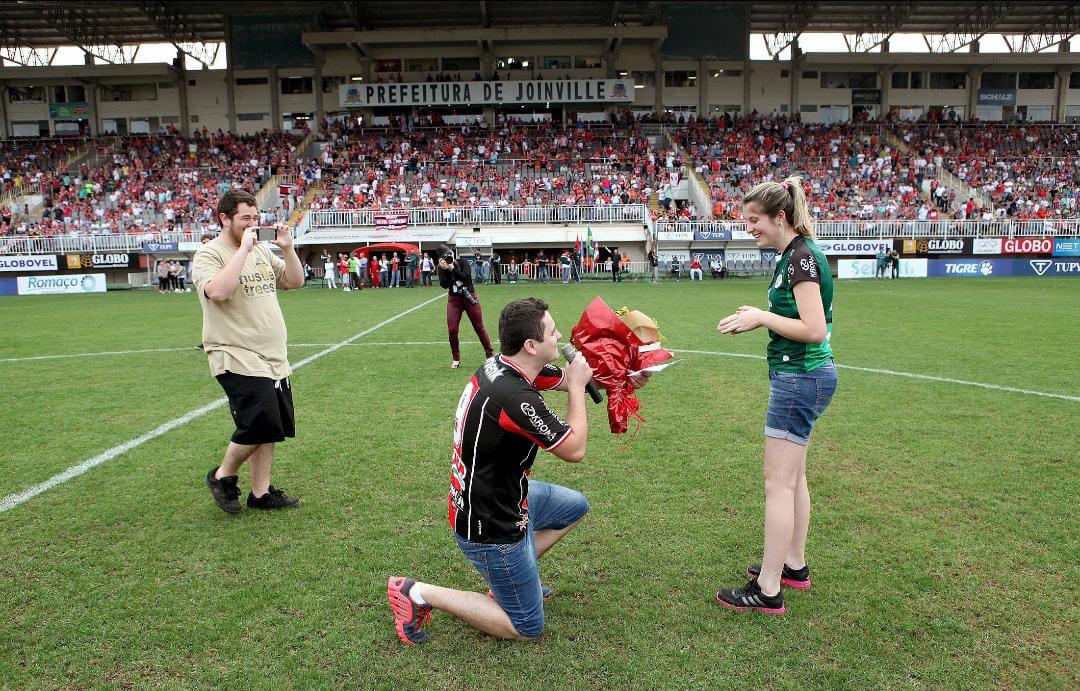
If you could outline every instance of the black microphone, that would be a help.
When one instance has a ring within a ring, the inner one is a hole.
[[[591,379],[585,388],[595,404],[600,404],[604,400]],[[570,344],[564,344],[561,348],[562,353],[568,363],[574,360],[580,353]]]

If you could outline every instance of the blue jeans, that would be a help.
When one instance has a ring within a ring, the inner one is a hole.
[[[540,635],[544,627],[543,599],[534,538],[534,530],[563,529],[579,521],[589,510],[588,502],[580,492],[562,486],[530,480],[528,496],[529,521],[525,536],[516,543],[500,544],[486,544],[467,541],[455,534],[459,548],[488,584],[496,600],[509,617],[515,629],[521,636],[532,638]]]
[[[827,363],[811,371],[798,373],[770,372],[770,388],[764,436],[782,439],[806,446],[817,420],[830,403],[837,386],[837,369],[831,358]]]

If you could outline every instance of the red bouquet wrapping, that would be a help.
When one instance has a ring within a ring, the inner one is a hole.
[[[583,355],[593,371],[594,382],[607,390],[609,423],[612,432],[618,434],[627,432],[629,419],[634,416],[640,424],[644,420],[639,413],[641,403],[636,397],[634,384],[629,374],[666,361],[674,356],[659,346],[660,336],[654,321],[641,313],[623,308],[621,316],[614,311],[598,296],[589,305],[571,332],[571,342]]]

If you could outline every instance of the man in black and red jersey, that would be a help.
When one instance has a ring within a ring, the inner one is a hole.
[[[560,335],[544,301],[529,297],[507,304],[499,319],[500,355],[488,359],[469,381],[459,401],[456,415],[448,507],[450,523],[460,548],[491,587],[488,595],[450,589],[397,576],[388,580],[388,593],[398,635],[407,645],[427,641],[428,633],[422,629],[434,607],[449,612],[481,631],[500,638],[522,640],[538,637],[544,628],[543,593],[537,559],[579,522],[589,508],[584,496],[576,490],[528,479],[539,447],[568,462],[578,462],[585,456],[588,434],[584,392],[593,375],[584,358],[576,358],[563,370],[549,363],[557,358]],[[539,391],[547,389],[568,392],[566,421],[549,409]]]

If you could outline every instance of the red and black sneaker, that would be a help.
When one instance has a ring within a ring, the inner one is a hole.
[[[418,605],[412,600],[409,594],[416,581],[412,579],[407,579],[403,577],[391,577],[388,581],[387,592],[390,605],[394,615],[395,628],[401,641],[409,646],[425,642],[429,639],[429,634],[421,629],[430,621],[431,613],[431,607]]]
[[[805,590],[811,587],[810,573],[807,565],[799,569],[792,569],[785,564],[783,567],[780,582],[782,586],[786,586],[798,590]],[[748,566],[747,573],[748,578],[755,579],[760,575],[761,565],[756,564]]]
[[[721,589],[717,592],[716,599],[720,605],[739,611],[753,610],[769,614],[784,614],[786,610],[782,591],[771,597],[763,594],[756,579],[751,579],[744,587],[736,589]]]

